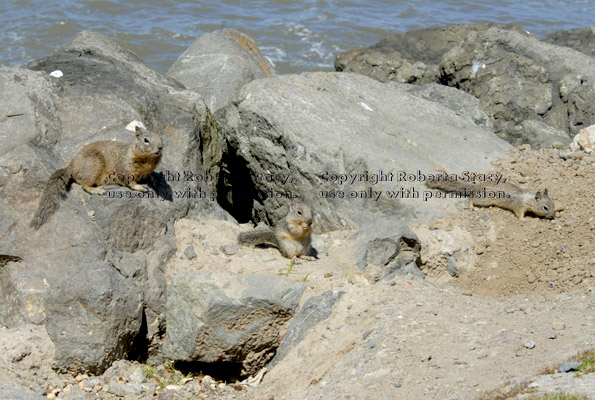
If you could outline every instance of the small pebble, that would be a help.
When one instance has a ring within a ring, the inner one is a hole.
[[[224,246],[222,250],[223,250],[223,253],[228,256],[234,255],[238,253],[238,247],[236,246],[231,246],[227,245],[229,246]]]
[[[523,341],[523,346],[528,349],[532,349],[535,348],[536,344],[533,340],[527,340]]]
[[[447,270],[449,274],[451,277],[455,277],[457,273],[457,270],[456,263],[453,257],[449,257],[447,265]]]
[[[575,371],[583,364],[579,362],[565,362],[558,368],[558,372],[563,373],[574,371]]]
[[[552,323],[552,329],[558,331],[563,330],[566,328],[565,323],[558,321],[556,321]]]
[[[185,248],[184,253],[188,259],[195,259],[197,258],[197,254],[196,253],[193,245],[191,245]]]

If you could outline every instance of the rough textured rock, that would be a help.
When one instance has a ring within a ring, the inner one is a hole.
[[[284,338],[276,352],[275,356],[267,366],[270,369],[287,355],[289,351],[299,344],[313,326],[329,317],[336,302],[346,293],[342,291],[331,291],[329,290],[319,295],[308,298],[297,314],[292,320],[288,328]]]
[[[233,30],[224,29],[202,35],[181,55],[168,71],[167,75],[179,81],[189,89],[197,92],[204,98],[207,105],[213,112],[226,105],[232,101],[240,87],[254,79],[275,76],[275,69],[268,60],[260,51],[253,39],[240,32]]]
[[[299,283],[290,284],[282,278],[275,275],[232,275],[224,271],[185,271],[175,275],[168,289],[166,316],[167,316],[167,329],[166,338],[162,348],[163,355],[168,358],[181,361],[224,362],[242,365],[242,375],[251,375],[263,367],[273,357],[286,324],[293,314],[305,289],[305,284]]]
[[[564,131],[555,128],[540,121],[534,120],[525,120],[520,123],[522,130],[522,134],[521,139],[522,143],[526,143],[531,145],[531,147],[535,149],[552,147],[553,145],[568,146],[572,140]]]
[[[529,35],[522,27],[514,25],[492,24],[478,25],[462,24],[442,27],[414,30],[404,33],[392,33],[378,43],[369,47],[351,50],[339,54],[334,62],[336,71],[353,72],[363,74],[383,82],[393,81],[404,83],[426,84],[432,82],[438,82],[439,73],[438,66],[443,55],[462,41],[469,32],[476,31],[484,31],[493,26],[514,30],[522,34]]]
[[[522,121],[529,120],[536,120],[562,131],[567,135],[574,135],[583,127],[595,123],[595,72],[595,59],[574,50],[541,42],[533,38],[510,31],[496,28],[491,28],[484,32],[470,32],[461,44],[445,54],[440,65],[441,82],[462,89],[479,98],[483,109],[494,121],[494,130],[499,136],[516,145],[529,142],[524,136]]]
[[[185,90],[180,84],[152,69],[134,55],[103,36],[90,32],[82,32],[69,44],[50,57],[29,63],[28,68],[0,68],[0,85],[3,89],[0,120],[2,131],[11,133],[0,137],[0,253],[22,257],[22,261],[10,263],[0,271],[4,296],[0,302],[0,323],[11,327],[26,323],[46,323],[49,334],[56,345],[55,363],[57,368],[100,371],[116,358],[136,352],[144,354],[164,329],[165,283],[162,267],[175,250],[172,232],[174,220],[186,215],[225,214],[213,202],[197,198],[178,199],[177,192],[209,190],[203,182],[170,179],[174,174],[188,171],[201,174],[200,134],[209,117],[205,105],[197,94]],[[88,195],[75,183],[56,214],[39,230],[33,231],[28,225],[49,174],[64,165],[86,144],[92,141],[114,139],[129,142],[134,136],[124,128],[133,120],[141,121],[148,128],[162,134],[164,145],[164,159],[146,183],[151,187],[152,198],[139,198],[126,188],[110,187],[110,196]],[[59,69],[64,75],[56,79],[48,74]]]
[[[590,56],[595,57],[595,27],[588,27],[586,28],[581,28],[566,30],[560,30],[551,33],[541,40],[544,42],[561,46],[566,46]]]
[[[382,267],[385,276],[398,271],[412,263],[418,265],[420,264],[420,255],[421,245],[419,240],[406,224],[397,219],[385,219],[366,224],[352,237],[357,240],[354,249],[354,255],[356,258],[356,263],[359,268],[363,269],[370,264]]]
[[[439,166],[454,172],[466,170],[478,171],[490,169],[490,162],[505,153],[509,145],[451,110],[358,74],[338,73],[306,73],[298,75],[288,75],[253,81],[242,88],[237,103],[221,110],[216,114],[218,138],[226,138],[217,153],[222,155],[222,173],[218,178],[219,201],[242,223],[253,218],[273,223],[287,214],[288,197],[305,196],[317,216],[317,225],[322,231],[356,226],[360,222],[389,215],[398,216],[408,222],[439,214],[447,204],[429,206],[423,199],[423,174],[431,173]],[[341,182],[342,177],[355,180]],[[350,178],[343,174],[357,174]],[[213,161],[217,158],[204,155]],[[413,189],[418,192],[415,199]]]
[[[114,268],[96,261],[81,268],[77,265],[62,266],[65,274],[69,279],[57,279],[51,286],[51,290],[46,294],[45,299],[47,317],[46,328],[55,345],[54,365],[60,370],[88,371],[98,373],[109,367],[114,360],[127,357],[132,348],[134,338],[140,333],[143,316],[142,288],[131,279],[126,279]],[[111,338],[106,328],[110,329]]]
[[[482,109],[479,99],[461,90],[435,83],[430,83],[425,85],[421,85],[400,84],[393,81],[388,84],[396,89],[405,90],[409,93],[422,98],[426,100],[436,102],[452,110],[463,118],[468,117],[477,125],[491,131],[493,130],[492,122],[488,115]]]

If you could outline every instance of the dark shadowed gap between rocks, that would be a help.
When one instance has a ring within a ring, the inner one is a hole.
[[[253,216],[253,203],[259,199],[264,200],[264,194],[256,188],[245,160],[237,155],[233,149],[229,149],[232,151],[223,154],[221,162],[221,169],[217,186],[217,197],[219,205],[228,212],[240,223],[246,223],[251,221]]]
[[[178,361],[173,365],[184,375],[193,374],[208,375],[218,381],[229,382],[237,382],[242,380],[247,377],[241,375],[242,367],[242,363],[224,362],[216,362],[212,363],[200,362],[184,362]]]
[[[173,365],[185,376],[189,374],[196,375],[208,375],[218,381],[231,382],[236,382],[246,378],[241,374],[242,368],[242,363],[222,362],[215,363],[199,362],[184,362],[178,361]],[[148,328],[146,314],[143,309],[141,326],[139,332],[132,341],[130,349],[126,358],[130,361],[136,361],[140,363],[146,363],[149,358],[149,350],[150,342],[148,336]]]
[[[143,309],[141,325],[139,331],[133,340],[130,349],[128,353],[127,359],[131,361],[137,361],[141,363],[145,363],[149,356],[149,351],[150,341],[148,337],[148,328],[146,314],[144,309]]]

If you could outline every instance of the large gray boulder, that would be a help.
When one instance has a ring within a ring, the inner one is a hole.
[[[529,34],[521,27],[516,25],[492,24],[479,25],[473,24],[459,24],[413,30],[404,33],[392,32],[379,42],[371,46],[347,51],[339,54],[335,61],[335,69],[339,71],[360,73],[383,82],[394,81],[401,83],[426,84],[439,81],[439,66],[442,56],[462,41],[469,32],[476,31],[484,31],[493,26],[510,29],[526,35]]]
[[[303,283],[290,283],[275,275],[244,275],[234,276],[225,271],[184,271],[174,276],[168,288],[167,311],[167,334],[162,350],[164,357],[179,361],[224,362],[242,365],[241,375],[252,375],[264,366],[274,355],[289,320],[292,316],[306,287]]]
[[[588,27],[586,28],[580,28],[565,30],[554,31],[541,40],[547,43],[568,47],[583,53],[592,57],[595,57],[595,27]]]
[[[553,45],[507,30],[491,28],[484,32],[470,32],[463,42],[444,55],[440,65],[441,79],[443,83],[465,90],[480,99],[483,109],[494,120],[494,132],[514,145],[531,142],[524,137],[523,121],[532,120],[542,122],[573,137],[581,128],[595,123],[595,59],[570,48]]]
[[[422,98],[426,100],[436,102],[452,110],[463,118],[468,117],[477,125],[486,129],[492,132],[492,122],[489,116],[482,110],[480,100],[464,91],[435,83],[431,83],[423,85],[401,84],[394,82],[388,82],[390,86],[400,90],[405,90],[409,93]]]
[[[216,154],[221,154],[222,169],[219,178],[219,199],[239,221],[253,219],[275,222],[287,213],[287,197],[304,196],[313,207],[318,218],[317,225],[322,231],[356,226],[361,222],[389,215],[411,222],[440,215],[447,202],[424,201],[424,176],[439,167],[451,172],[490,170],[490,162],[504,154],[510,146],[492,133],[477,126],[468,118],[462,118],[450,109],[391,87],[359,74],[339,73],[303,73],[253,81],[242,88],[237,103],[220,110],[216,115],[219,138],[224,139]]]
[[[168,71],[167,75],[181,82],[185,87],[198,93],[204,98],[207,105],[213,112],[230,103],[241,86],[255,79],[275,76],[275,69],[268,60],[260,51],[255,41],[248,36],[235,30],[224,29],[202,35],[180,56]]]
[[[490,131],[494,131],[492,119],[487,113],[483,111],[482,105],[480,100],[467,92],[451,87],[434,83],[423,85],[401,84],[394,82],[387,83],[396,89],[405,90],[412,94],[423,98],[427,100],[436,102],[454,111],[463,118],[468,117],[476,124]],[[526,143],[531,145],[534,149],[547,148],[557,144],[565,147],[569,145],[572,140],[564,131],[555,128],[540,121],[534,120],[525,120],[521,122],[521,143]]]
[[[27,68],[0,68],[0,84],[3,94],[0,101],[2,132],[0,140],[0,253],[20,257],[22,261],[10,262],[0,270],[2,291],[7,294],[0,299],[0,325],[15,326],[26,323],[46,324],[48,333],[56,345],[55,366],[60,369],[100,372],[117,358],[154,351],[164,329],[165,289],[164,265],[175,250],[173,222],[184,216],[225,216],[213,201],[199,198],[180,198],[179,194],[188,191],[210,193],[203,181],[183,179],[185,170],[197,177],[202,173],[200,148],[203,125],[209,122],[209,113],[198,95],[184,89],[182,85],[152,69],[134,55],[103,36],[90,32],[84,32],[52,56],[30,63]],[[164,159],[145,184],[151,186],[150,197],[139,198],[124,187],[111,187],[109,196],[89,195],[75,183],[56,214],[36,232],[29,227],[30,219],[36,209],[45,183],[52,172],[63,166],[87,143],[99,140],[131,141],[134,135],[125,129],[133,119],[162,135],[164,146]],[[60,70],[62,77],[53,77],[49,73]]]

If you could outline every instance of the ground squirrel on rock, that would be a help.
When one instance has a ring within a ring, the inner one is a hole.
[[[30,224],[32,228],[37,229],[41,227],[58,208],[60,201],[66,197],[71,181],[80,184],[85,191],[91,194],[103,194],[104,190],[96,186],[115,184],[125,186],[138,191],[147,191],[148,189],[137,182],[148,176],[155,168],[161,159],[163,146],[161,138],[157,134],[150,132],[143,133],[137,125],[135,129],[136,142],[128,143],[116,141],[99,141],[91,143],[82,148],[66,167],[56,170],[50,177],[43,192],[38,209]]]
[[[312,209],[304,202],[293,202],[290,206],[290,210],[286,217],[279,221],[273,230],[269,227],[253,229],[252,231],[240,233],[238,239],[240,243],[256,245],[257,244],[270,243],[276,245],[279,249],[283,256],[291,259],[302,256],[306,257],[310,251],[311,247],[311,233],[313,225]]]
[[[509,183],[481,183],[475,184],[470,182],[450,179],[445,175],[441,175],[445,179],[437,180],[430,180],[425,183],[430,188],[436,188],[448,192],[454,192],[460,194],[461,198],[468,196],[470,207],[475,206],[485,207],[494,206],[512,211],[519,219],[523,219],[526,212],[529,211],[535,215],[549,219],[554,219],[555,209],[553,201],[549,198],[547,188],[543,192],[524,189]]]

